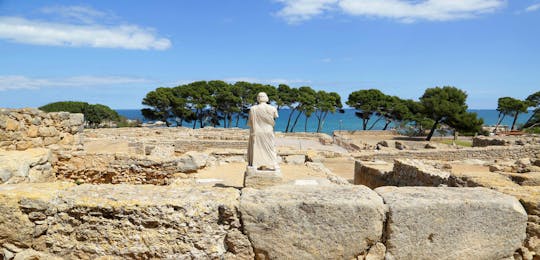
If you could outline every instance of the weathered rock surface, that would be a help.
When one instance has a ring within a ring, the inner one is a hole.
[[[527,217],[526,212],[515,198],[495,191],[483,188],[405,187],[382,187],[374,190],[382,196],[389,209],[386,231],[386,259],[500,259],[512,256],[516,250],[520,248],[525,237],[525,232]]]
[[[113,256],[123,258],[131,258],[218,259],[223,257],[245,259],[254,257],[246,236],[240,230],[240,221],[237,211],[239,191],[231,188],[181,187],[170,187],[143,185],[89,185],[71,186],[67,184],[56,183],[48,184],[0,185],[0,245],[11,244],[23,249],[31,248],[40,252],[68,259],[80,258],[89,259],[101,256]]]
[[[9,183],[34,182],[46,182],[56,180],[51,165],[52,154],[49,149],[39,148],[35,148],[33,149],[29,149],[25,151],[0,151],[0,183]]]
[[[385,208],[380,197],[375,192],[364,186],[340,185],[326,185],[303,186],[285,185],[259,190],[247,188],[243,189],[240,204],[240,208],[245,231],[251,241],[256,254],[259,259],[289,259],[293,257],[297,259],[352,259],[381,239]]]

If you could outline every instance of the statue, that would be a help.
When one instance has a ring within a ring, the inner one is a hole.
[[[250,129],[248,152],[248,166],[258,170],[272,170],[277,171],[279,168],[275,146],[275,140],[274,131],[275,119],[278,118],[278,113],[276,108],[268,104],[269,99],[266,93],[260,92],[257,96],[257,100],[259,104],[251,107],[249,112],[248,125]]]

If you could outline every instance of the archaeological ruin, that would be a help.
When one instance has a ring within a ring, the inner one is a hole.
[[[276,133],[277,156],[282,174],[280,182],[262,183],[255,180],[244,188],[249,131],[244,129],[161,127],[84,129],[83,114],[45,113],[36,109],[0,109],[0,255],[5,259],[334,259],[540,259],[540,137],[532,135],[470,138],[471,147],[400,136],[390,131],[336,131],[333,136],[316,133]]]

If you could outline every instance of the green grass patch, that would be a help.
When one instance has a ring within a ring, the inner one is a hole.
[[[455,144],[459,146],[468,147],[472,147],[472,141],[462,140],[459,140],[455,141]],[[445,139],[443,140],[433,140],[441,143],[451,145],[453,144],[453,140],[451,139]]]

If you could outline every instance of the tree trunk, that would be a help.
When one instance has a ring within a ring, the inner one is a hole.
[[[440,121],[435,121],[435,122],[432,127],[431,130],[426,139],[426,141],[430,141],[434,133],[434,132],[436,129],[439,122]]]
[[[295,127],[297,124],[299,118],[302,113],[302,111],[297,111],[299,112],[295,119],[295,120],[290,130],[290,132],[293,132]]]
[[[304,132],[307,132],[307,126],[308,118],[310,117],[306,116],[304,130]]]
[[[512,125],[511,130],[514,130],[515,125],[519,114],[519,112],[516,112],[514,118]]]
[[[501,113],[499,113],[498,120],[496,124],[495,129],[494,128],[493,133],[496,133],[499,126],[502,121],[503,120],[504,120],[505,115]]]
[[[387,120],[383,129],[381,130],[387,130],[387,128],[392,121],[388,120]]]
[[[369,120],[370,119],[362,119],[363,125],[363,130],[367,130],[367,124]]]
[[[199,115],[199,109],[196,109],[195,113],[195,117],[193,125],[193,129],[197,128],[196,127],[197,121],[197,119]]]
[[[379,116],[375,122],[373,123],[369,129],[370,130],[374,129],[373,128],[376,124],[377,123],[381,120],[382,116]]]
[[[239,122],[240,116],[242,112],[238,112],[236,118],[236,125],[234,126],[238,127],[239,126]]]
[[[285,131],[286,133],[289,131],[290,121],[291,123],[292,116],[296,110],[297,109],[290,109],[290,113],[288,119]]]

